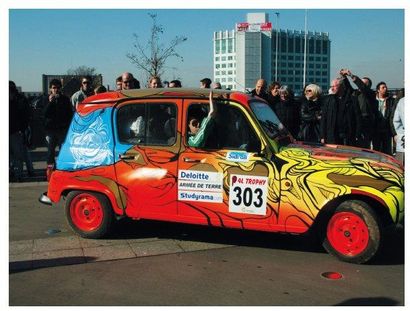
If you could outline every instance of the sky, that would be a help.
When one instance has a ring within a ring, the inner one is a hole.
[[[158,23],[165,28],[161,41],[166,45],[176,36],[185,36],[189,39],[177,47],[177,52],[184,58],[183,62],[169,58],[168,68],[162,80],[181,79],[184,86],[195,87],[199,85],[199,80],[205,77],[213,78],[212,70],[213,44],[212,40],[214,31],[234,29],[235,23],[246,21],[246,14],[250,12],[267,12],[274,28],[278,24],[280,29],[304,30],[305,9],[208,9],[60,9],[16,9],[12,8],[8,11],[9,23],[9,78],[25,91],[41,91],[41,74],[64,74],[69,70],[83,65],[96,68],[96,72],[103,75],[103,83],[113,88],[116,77],[125,71],[131,72],[143,83],[146,76],[131,63],[125,54],[134,52],[134,34],[138,35],[140,42],[147,42],[152,22],[148,13],[156,13]],[[403,88],[404,78],[404,9],[368,8],[364,9],[307,9],[308,31],[328,32],[331,42],[331,78],[335,77],[340,68],[350,68],[352,72],[360,76],[369,76],[374,82],[385,81],[390,88]],[[276,21],[275,11],[281,13]]]

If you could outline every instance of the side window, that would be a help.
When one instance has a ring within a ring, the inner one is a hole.
[[[219,105],[221,106],[216,119],[216,122],[219,134],[219,147],[222,149],[235,149],[253,151],[259,151],[257,150],[252,150],[252,147],[257,140],[259,139],[256,135],[253,129],[250,125],[247,119],[241,110],[236,107],[228,105]]]
[[[145,134],[145,125],[143,121],[145,114],[145,104],[131,104],[119,108],[117,115],[117,131],[119,138],[119,142],[126,144],[136,144],[140,143],[144,140]]]
[[[204,136],[202,145],[195,147],[206,149],[231,149],[238,150],[259,151],[251,149],[257,139],[259,139],[254,132],[247,119],[242,112],[236,107],[231,106],[227,103],[217,103],[217,111],[215,119],[213,121],[213,125],[208,128]],[[187,144],[190,145],[190,137],[196,134],[191,131],[195,125],[201,127],[204,119],[208,116],[209,104],[204,104],[194,103],[189,106],[188,111],[188,122],[187,127],[188,133],[187,140]],[[200,129],[198,132],[201,133]]]
[[[149,103],[145,104],[132,104],[121,107],[117,114],[117,127],[119,139],[121,143],[129,144],[152,145],[173,145],[176,141],[176,108],[175,104],[167,103]]]

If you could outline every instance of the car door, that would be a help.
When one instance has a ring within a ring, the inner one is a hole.
[[[117,182],[123,190],[126,209],[126,214],[130,217],[168,220],[172,220],[177,214],[177,205],[176,201],[177,189],[176,185],[177,161],[180,145],[180,137],[178,129],[178,107],[179,101],[174,99],[170,100],[150,99],[149,101],[145,100],[126,102],[119,104],[116,108],[114,115],[116,143],[115,148],[115,156],[118,161],[116,165],[116,174]]]
[[[272,163],[260,152],[261,138],[250,118],[249,112],[237,103],[231,102],[225,100],[217,105],[217,112],[212,129],[203,147],[198,148],[188,146],[188,120],[192,119],[191,114],[206,116],[208,103],[204,100],[185,100],[182,126],[184,147],[181,151],[178,164],[178,213],[180,218],[187,222],[213,225],[218,226],[265,230],[272,230],[275,224],[278,200],[273,197],[278,195],[272,186],[273,182],[279,189]]]

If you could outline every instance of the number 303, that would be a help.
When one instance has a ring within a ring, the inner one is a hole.
[[[251,188],[245,188],[244,187],[243,192],[241,187],[237,187],[233,188],[233,192],[234,191],[236,196],[234,200],[233,199],[233,204],[237,206],[242,205],[242,203],[247,207],[251,206],[252,205],[256,207],[256,208],[260,208],[262,206],[263,202],[262,194],[263,194],[262,190],[258,188],[252,190]]]

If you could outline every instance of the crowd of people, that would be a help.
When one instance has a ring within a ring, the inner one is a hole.
[[[375,90],[372,90],[372,80],[367,77],[360,78],[352,73],[349,69],[341,69],[337,78],[332,80],[328,94],[324,94],[319,86],[315,84],[306,85],[300,98],[296,100],[292,89],[275,81],[268,86],[264,79],[259,79],[251,93],[266,100],[275,112],[281,122],[297,140],[312,143],[339,144],[376,150],[394,156],[404,165],[404,117],[402,109],[404,105],[404,89],[394,98],[389,95],[387,84],[382,81],[377,84]]]
[[[332,80],[328,94],[324,94],[319,86],[315,84],[305,85],[301,98],[296,98],[292,89],[288,86],[275,81],[268,86],[266,80],[262,79],[257,80],[254,88],[250,93],[265,100],[275,112],[281,122],[297,140],[310,143],[341,144],[371,149],[395,156],[404,166],[404,88],[396,98],[389,95],[387,84],[383,82],[378,83],[374,92],[371,81],[368,77],[359,78],[348,69],[342,69],[336,79]],[[69,98],[63,94],[61,81],[57,79],[50,80],[49,90],[43,112],[45,135],[48,149],[47,156],[47,175],[51,172],[55,164],[55,149],[63,143],[73,115],[79,103],[89,96],[108,91],[103,85],[93,87],[91,76],[82,76],[79,90]],[[21,181],[24,163],[26,163],[27,172],[30,177],[34,174],[33,166],[28,149],[30,145],[30,106],[23,94],[19,93],[14,82],[9,80],[9,147],[10,153],[9,176],[11,181]],[[140,89],[140,83],[131,73],[125,72],[116,79],[116,90]],[[179,88],[183,85],[180,80],[162,81],[159,77],[155,76],[148,79],[147,88]],[[222,89],[220,82],[212,83],[211,79],[205,78],[199,81],[199,88]],[[194,125],[191,131],[195,131]]]

